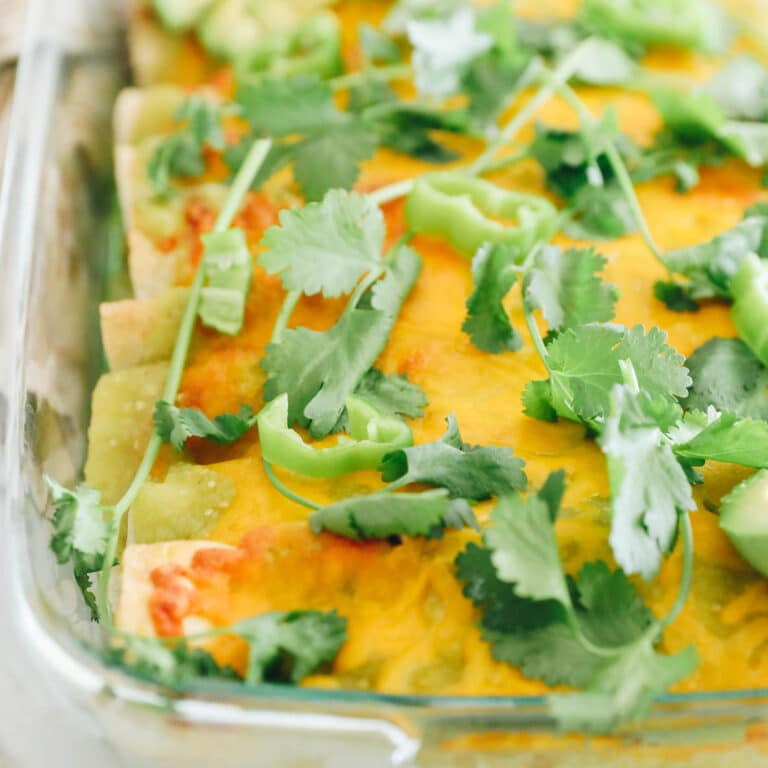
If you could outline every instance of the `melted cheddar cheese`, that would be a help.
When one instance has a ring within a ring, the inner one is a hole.
[[[125,631],[147,628],[124,603],[141,578],[154,632],[174,637],[190,626],[225,626],[247,616],[275,609],[335,609],[349,620],[349,637],[329,674],[310,677],[305,685],[364,688],[400,693],[527,695],[544,692],[546,686],[493,659],[477,628],[478,616],[454,575],[453,557],[475,534],[451,531],[440,541],[405,540],[399,547],[384,543],[352,543],[330,535],[312,536],[306,524],[307,511],[279,494],[263,474],[257,437],[254,431],[230,448],[191,442],[190,457],[234,482],[235,499],[218,517],[190,560],[187,547],[182,563],[168,554],[160,567],[150,547],[129,547],[125,554],[132,576],[123,580],[120,621]],[[469,262],[440,241],[418,236],[411,244],[424,260],[422,274],[404,306],[377,366],[386,372],[405,373],[427,393],[430,402],[423,419],[411,421],[416,444],[435,440],[443,433],[445,416],[455,412],[465,439],[474,444],[511,446],[525,460],[531,487],[539,486],[551,470],[567,469],[567,490],[557,532],[566,569],[574,573],[585,560],[608,559],[609,492],[603,455],[578,424],[544,423],[522,415],[521,396],[525,384],[546,374],[529,341],[518,351],[491,356],[476,349],[461,329],[472,284]],[[768,677],[768,584],[741,560],[707,509],[745,475],[744,469],[712,464],[705,467],[706,482],[696,490],[699,509],[692,516],[696,545],[694,589],[679,619],[665,633],[663,648],[670,653],[695,644],[702,663],[678,690],[759,688]],[[256,267],[243,333],[233,338],[199,328],[183,378],[178,405],[203,409],[209,416],[236,411],[243,402],[259,408],[264,377],[259,365],[284,296],[280,281]],[[641,205],[662,250],[702,242],[740,221],[744,208],[760,197],[759,173],[734,160],[702,171],[702,181],[690,194],[678,195],[669,176],[636,187]],[[672,346],[686,356],[713,336],[735,337],[727,308],[711,302],[694,314],[674,314],[652,298],[652,284],[666,273],[637,234],[598,245],[608,260],[605,277],[620,290],[616,322],[665,328]],[[658,114],[644,95],[610,89],[582,88],[578,91],[595,115],[613,105],[623,130],[635,141],[646,145],[659,126]],[[197,234],[210,228],[216,211],[192,190],[176,239],[153,242],[159,254],[186,243],[171,283],[185,286],[200,255]],[[162,62],[155,57],[155,74],[187,86],[205,81],[227,93],[232,81],[210,64],[193,43],[175,41],[175,52]],[[377,472],[361,472],[328,482],[282,475],[297,492],[323,504],[380,486]],[[365,191],[433,169],[413,159],[382,149],[365,167],[356,188]],[[286,181],[282,177],[263,195],[251,194],[236,223],[245,228],[255,253],[265,228],[274,222]],[[653,584],[637,583],[658,615],[666,613],[676,596],[681,566],[680,551],[674,551]],[[645,64],[704,79],[719,63],[700,54],[654,51]],[[377,22],[384,5],[349,1],[336,8],[344,24],[347,64],[358,64],[354,38],[359,21]],[[548,196],[541,170],[530,160],[488,177],[506,188]],[[338,316],[344,302],[302,298],[291,324],[325,330]],[[94,457],[114,436],[96,409],[91,430],[90,482],[103,477]],[[554,98],[536,116],[545,124],[567,128],[577,125],[571,108]],[[243,668],[244,648],[239,639],[222,638],[212,646],[218,661]],[[385,205],[388,241],[392,242],[404,232],[403,203]],[[506,305],[516,328],[524,326],[519,296],[513,291]],[[175,457],[168,449],[154,467],[154,480],[161,481]],[[140,15],[135,30],[160,35],[151,19]],[[453,140],[466,158],[480,149],[469,139]],[[132,318],[143,311],[136,301],[126,308]],[[564,246],[583,244],[559,235],[555,242]],[[214,157],[209,182],[221,179]],[[478,507],[480,521],[487,519],[489,504]],[[161,345],[152,362],[163,363]],[[520,139],[531,139],[532,126]]]

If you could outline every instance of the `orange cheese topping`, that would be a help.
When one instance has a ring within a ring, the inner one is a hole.
[[[167,637],[181,633],[185,616],[203,616],[218,627],[270,609],[335,609],[349,619],[349,638],[328,676],[315,676],[307,685],[368,687],[383,691],[458,694],[534,694],[545,687],[494,659],[476,627],[478,617],[454,576],[453,558],[471,536],[453,532],[440,542],[406,541],[400,546],[350,543],[329,535],[313,536],[305,525],[306,512],[276,492],[262,472],[257,438],[251,433],[230,449],[192,444],[192,455],[235,481],[238,495],[210,534],[211,540],[240,546],[233,553],[215,549],[200,551],[190,567],[155,570],[151,611],[157,632]],[[465,438],[472,443],[508,445],[525,459],[532,488],[540,484],[552,469],[566,468],[567,491],[558,530],[564,561],[571,572],[586,560],[611,557],[607,541],[608,488],[603,456],[577,424],[536,422],[522,414],[521,395],[526,383],[546,374],[529,342],[519,352],[490,355],[475,349],[461,329],[471,285],[469,263],[441,242],[419,237],[411,243],[423,258],[423,271],[398,320],[378,366],[386,372],[406,373],[427,392],[430,404],[423,419],[412,422],[416,443],[434,440],[443,432],[445,415],[455,412]],[[692,514],[697,551],[693,592],[679,620],[667,630],[663,646],[672,652],[694,643],[702,660],[699,670],[678,686],[680,690],[736,689],[762,686],[768,678],[768,608],[763,607],[768,587],[737,555],[703,502],[715,501],[745,474],[730,466],[706,467],[706,483],[696,491],[701,510]],[[259,408],[264,375],[259,366],[284,295],[280,282],[257,267],[243,332],[233,339],[200,329],[184,375],[178,405],[202,408],[208,415],[236,411],[243,402]],[[737,222],[760,188],[758,173],[735,161],[702,172],[702,184],[686,195],[677,194],[669,177],[638,186],[638,196],[655,238],[663,249],[704,241]],[[652,298],[652,284],[666,273],[637,234],[598,246],[608,259],[606,278],[620,287],[616,322],[659,326],[669,332],[669,343],[686,356],[712,336],[735,336],[726,306],[708,304],[695,314],[674,314]],[[659,125],[657,114],[643,95],[584,87],[579,91],[595,115],[611,104],[616,110],[623,130],[638,142],[647,143]],[[383,150],[365,168],[356,188],[363,192],[431,169],[422,162]],[[363,472],[329,482],[290,477],[287,482],[300,493],[322,503],[378,487],[378,474]],[[680,551],[670,557],[656,582],[642,587],[655,612],[662,614],[674,602],[680,575]],[[317,329],[330,327],[344,303],[309,297],[300,301],[291,323]],[[533,162],[523,162],[490,178],[512,189],[547,195],[542,173]],[[252,196],[239,220],[254,246],[276,214],[264,197]],[[714,63],[698,55],[654,52],[648,65],[677,69],[698,78],[706,77]],[[537,116],[543,123],[571,128],[577,122],[567,106],[554,98]],[[245,650],[236,639],[222,639],[213,648],[220,662],[243,668]],[[384,208],[390,242],[404,231],[403,206],[397,203]],[[369,4],[350,3],[340,8],[346,30],[355,29]],[[202,233],[213,223],[208,211],[188,212],[188,224]],[[515,327],[524,328],[519,293],[513,290],[507,306]],[[474,141],[456,141],[469,156],[478,149]],[[487,517],[488,504],[478,507],[480,519]],[[558,244],[578,244],[560,235]],[[531,127],[519,139],[530,139]]]

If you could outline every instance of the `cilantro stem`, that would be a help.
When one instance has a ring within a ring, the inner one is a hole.
[[[285,298],[275,323],[271,339],[271,343],[275,344],[280,343],[284,331],[296,306],[302,295],[301,290],[295,290],[288,293]]]
[[[406,474],[404,476],[389,483],[383,487],[369,494],[372,496],[385,495],[393,492],[411,484],[411,481]]]
[[[313,510],[319,510],[321,506],[311,501],[306,499],[293,491],[284,484],[277,476],[271,464],[262,458],[262,462],[264,467],[265,473],[272,484],[280,493],[290,500]]]
[[[113,624],[109,596],[110,577],[116,556],[122,520],[149,476],[162,444],[160,436],[154,430],[133,480],[114,508],[97,595],[98,614],[110,630]],[[201,260],[195,276],[177,335],[162,396],[163,400],[173,403],[176,399],[196,322],[199,301],[205,278],[204,264]],[[228,229],[265,158],[271,146],[271,140],[265,139],[257,142],[253,145],[230,190],[215,224],[214,232],[222,232]]]
[[[482,153],[471,163],[457,169],[463,168],[468,174],[477,175],[492,170],[495,157],[499,150],[511,142],[515,136],[562,84],[566,83],[577,69],[584,50],[591,41],[590,37],[576,47],[551,74],[545,71],[547,81],[501,130]],[[369,194],[369,199],[376,205],[381,205],[409,194],[416,182],[413,178],[385,186]]]
[[[565,57],[555,70],[551,71],[544,69],[545,82],[534,95],[501,130],[496,138],[490,143],[486,149],[469,167],[470,173],[479,173],[484,171],[493,160],[500,149],[508,144],[523,127],[552,96],[558,88],[569,80],[577,70],[586,48],[592,44],[592,38],[587,38]]]
[[[375,205],[379,206],[408,195],[414,187],[415,179],[407,179],[383,187],[368,194],[369,200]]]
[[[631,210],[639,230],[649,249],[657,259],[663,263],[662,254],[653,237],[639,203],[633,183],[625,164],[613,141],[607,140],[605,146],[605,152]],[[589,110],[577,94],[566,84],[560,84],[557,89],[559,94],[568,102],[577,114],[582,123],[590,127],[595,127],[597,122]]]
[[[368,290],[381,276],[385,270],[380,268],[370,271],[365,277],[356,287],[349,301],[345,312],[354,310],[364,295]]]
[[[387,81],[407,79],[412,75],[412,69],[410,65],[400,64],[382,67],[374,67],[363,70],[345,74],[328,81],[332,91],[337,91],[346,90],[364,83],[369,79],[374,79],[380,81]]]
[[[525,319],[528,331],[537,353],[545,367],[549,369],[547,362],[548,358],[548,354],[539,329],[532,312],[525,310]]]
[[[635,369],[631,359],[628,358],[623,360],[619,360],[619,365],[625,385],[637,396],[640,392],[640,388],[639,383]]]
[[[692,528],[689,513],[683,513],[680,520],[681,534],[683,546],[683,563],[680,587],[676,600],[667,616],[662,619],[659,623],[660,630],[662,631],[676,620],[680,614],[687,600],[692,582],[694,545]]]
[[[488,173],[497,172],[515,164],[532,156],[528,147],[515,153],[502,157],[487,165],[483,172]]]

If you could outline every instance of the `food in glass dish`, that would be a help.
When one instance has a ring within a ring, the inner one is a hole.
[[[71,561],[84,597],[105,631],[107,660],[173,688],[199,676],[406,694],[455,695],[544,695],[562,728],[598,732],[641,717],[663,692],[757,688],[768,673],[766,618],[756,608],[768,592],[766,492],[768,463],[768,207],[762,181],[768,143],[768,73],[748,32],[720,5],[691,1],[562,3],[557,17],[541,18],[534,4],[435,2],[252,3],[247,0],[155,1],[132,10],[131,43],[137,86],[122,93],[115,112],[117,180],[134,297],[101,306],[106,369],[95,389],[84,484],[71,491],[50,480],[56,510],[52,546],[61,563]]]

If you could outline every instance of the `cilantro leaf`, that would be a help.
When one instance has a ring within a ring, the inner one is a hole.
[[[662,116],[666,133],[680,144],[690,144],[697,146],[713,143],[727,153],[741,158],[750,165],[757,167],[764,165],[768,157],[768,124],[764,123],[728,120],[724,110],[712,95],[703,88],[683,93],[675,90],[659,89],[653,95],[653,99]]]
[[[728,117],[739,120],[764,121],[768,119],[768,73],[760,62],[748,55],[740,55],[727,62],[704,87],[705,92],[711,95]]]
[[[258,134],[275,138],[294,135],[311,133],[328,125],[344,122],[346,116],[336,107],[330,87],[318,78],[310,76],[302,76],[286,79],[269,77],[238,82],[237,100],[241,107],[245,118]]]
[[[219,678],[227,680],[239,680],[237,673],[231,667],[220,667],[211,654],[200,648],[192,648],[183,640],[172,646],[158,639],[123,635],[120,640],[121,645],[111,647],[105,651],[105,662],[111,666],[120,666],[139,678],[170,687],[179,687],[195,678]]]
[[[636,394],[623,384],[612,389],[612,406],[599,441],[606,458],[612,497],[612,521],[610,543],[616,560],[628,574],[640,573],[647,580],[657,573],[662,558],[670,549],[674,541],[679,513],[696,509],[688,479],[659,424],[659,412],[666,407],[646,391]]]
[[[172,191],[172,179],[179,177],[193,178],[202,175],[206,168],[204,151],[206,146],[221,150],[225,145],[221,122],[224,111],[222,107],[203,98],[192,96],[182,103],[175,115],[175,119],[184,123],[179,130],[163,139],[158,146],[150,159],[147,171],[149,179],[156,194],[163,197],[168,196]]]
[[[511,449],[504,447],[474,447],[463,442],[455,416],[450,415],[447,420],[448,427],[445,434],[435,442],[414,446],[389,453],[384,457],[380,469],[383,479],[387,482],[398,480],[401,485],[416,483],[427,483],[440,486],[448,490],[453,497],[481,500],[494,495],[503,495],[524,489],[527,481],[523,468],[524,461],[515,457]]]
[[[681,403],[685,409],[705,411],[711,406],[722,412],[730,412],[742,417],[768,420],[768,371],[742,340],[734,339],[712,338],[695,351],[686,361],[693,383],[689,394]]]
[[[549,246],[544,248],[536,254],[533,264],[525,276],[525,298],[530,307],[540,309],[551,331],[596,322],[610,321],[613,317],[615,304],[618,298],[618,290],[614,285],[605,285],[597,274],[605,267],[606,259],[592,249],[569,249],[565,251],[558,247]]]
[[[467,302],[467,316],[461,329],[469,335],[474,345],[480,350],[491,353],[497,353],[507,350],[518,350],[522,345],[522,338],[511,324],[503,301],[517,280],[519,253],[516,248],[504,244],[494,245],[487,244],[479,249],[472,262],[473,291]]]
[[[280,682],[297,683],[324,665],[333,661],[347,637],[347,620],[333,611],[293,611],[288,613],[275,611],[240,621],[231,627],[232,632],[248,642],[249,648],[246,681],[251,684],[266,682]]]
[[[693,144],[689,142],[680,143],[669,130],[663,130],[658,133],[650,146],[642,150],[632,167],[630,175],[634,183],[641,183],[670,173],[676,179],[676,188],[679,193],[685,193],[697,186],[700,180],[699,167],[703,165],[715,166],[723,161],[725,154],[722,148],[710,142]]]
[[[521,597],[537,600],[555,600],[570,607],[571,598],[563,572],[549,505],[537,495],[531,495],[523,501],[519,496],[507,496],[500,499],[491,516],[491,523],[484,535],[484,541],[492,552],[491,558],[499,578],[503,581],[514,583],[516,593]]]
[[[392,34],[402,34],[406,32],[407,23],[413,20],[440,19],[449,16],[464,7],[466,0],[397,0],[384,20],[382,26],[385,31]]]
[[[242,406],[237,414],[222,414],[210,419],[199,409],[189,408],[179,408],[162,400],[156,403],[154,414],[155,430],[164,443],[169,443],[178,451],[182,451],[189,437],[200,437],[220,445],[228,445],[234,443],[256,424],[256,417],[252,408],[246,405]]]
[[[372,156],[378,144],[378,139],[361,121],[359,117],[339,110],[336,106],[331,88],[317,77],[306,76],[287,79],[260,78],[239,84],[237,99],[252,130],[257,136],[283,137],[284,141],[275,143],[269,170],[275,170],[291,162],[294,167],[294,174],[307,201],[320,200],[328,190],[336,188],[350,188],[359,175],[359,162]],[[261,173],[259,183],[267,176]]]
[[[755,252],[762,256],[768,256],[768,238],[768,217],[761,215],[748,215],[741,222],[707,242],[667,252],[661,257],[669,270],[684,277],[686,281],[683,287],[691,299],[709,298],[713,297],[730,298],[730,284],[746,254],[750,252]]]
[[[562,729],[603,733],[609,731],[619,724],[637,721],[645,716],[654,700],[666,691],[669,686],[691,674],[698,664],[698,658],[692,646],[672,656],[659,654],[654,650],[652,638],[647,638],[631,645],[614,660],[601,664],[584,692],[550,695],[548,699],[551,711]]]
[[[699,305],[692,297],[689,288],[686,286],[674,281],[655,281],[653,288],[654,297],[666,305],[671,311],[680,312],[691,312],[698,311]]]
[[[282,682],[297,683],[324,664],[331,662],[346,639],[346,621],[334,612],[294,611],[289,613],[273,612],[245,619],[227,628],[226,633],[235,635],[246,641],[249,647],[246,681],[251,684],[266,682]],[[194,678],[209,677],[238,680],[237,672],[228,667],[220,667],[208,652],[199,648],[192,648],[183,640],[172,647],[161,640],[123,635],[120,646],[109,649],[106,654],[106,663],[124,667],[139,677],[174,688],[182,688]]]
[[[586,684],[603,662],[596,656],[588,651],[577,640],[572,628],[563,620],[526,630],[502,632],[495,630],[484,630],[482,634],[484,640],[491,644],[493,658],[519,668],[526,677],[543,680],[548,685],[564,685],[580,686]]]
[[[446,98],[459,90],[462,75],[467,65],[476,57],[489,49],[493,42],[490,35],[479,32],[476,27],[476,17],[473,9],[465,6],[449,17],[432,20],[411,20],[406,23],[407,34],[414,51],[412,59],[416,86],[421,95]]]
[[[451,498],[445,489],[436,489],[419,493],[374,494],[349,498],[318,510],[309,517],[310,526],[315,533],[327,531],[355,540],[368,539],[387,539],[401,535],[441,538],[445,528],[478,527],[470,506],[465,499]]]
[[[544,484],[537,493],[537,496],[544,501],[547,506],[549,513],[551,522],[555,523],[565,490],[565,470],[561,469],[550,473],[547,478]]]
[[[517,40],[517,20],[510,3],[500,1],[478,11],[477,30],[491,37],[492,43],[488,50],[472,59],[466,67],[461,80],[461,87],[468,97],[469,111],[474,123],[482,130],[494,130],[499,115],[507,104],[510,96],[518,92],[538,71],[540,62],[532,58],[531,52],[523,48]]]
[[[394,255],[387,275],[375,284],[371,293],[370,308],[348,307],[334,326],[324,333],[300,327],[286,331],[280,343],[269,344],[261,364],[268,376],[264,391],[265,400],[269,401],[280,394],[287,393],[289,402],[289,424],[297,423],[308,427],[313,437],[323,437],[334,429],[342,413],[347,396],[353,393],[364,376],[373,365],[384,347],[401,306],[413,286],[421,267],[420,259],[413,250],[402,246]]]
[[[593,561],[583,565],[576,579],[579,622],[584,633],[594,644],[618,647],[631,642],[641,636],[654,621],[654,617],[634,585],[622,569],[612,570],[604,561]]]
[[[600,186],[612,178],[612,168],[604,152],[606,142],[616,137],[617,127],[614,116],[609,113],[593,128],[586,128],[576,131],[567,131],[549,128],[538,123],[535,127],[535,136],[529,148],[530,155],[541,165],[544,170],[548,187],[560,197],[567,200],[573,197],[580,188],[590,184]]]
[[[464,593],[481,611],[482,638],[490,643],[493,657],[519,668],[525,676],[543,679],[547,684],[586,687],[585,691],[572,694],[556,694],[549,697],[550,708],[562,727],[598,732],[643,715],[654,698],[674,682],[691,672],[697,661],[691,650],[671,657],[660,656],[652,649],[660,628],[624,571],[612,571],[603,561],[585,564],[576,578],[564,577],[554,530],[562,484],[562,475],[549,479],[540,493],[523,501],[518,497],[508,497],[499,503],[483,536],[483,548],[471,542],[456,559],[457,577],[464,582]]]
[[[520,668],[525,676],[542,679],[550,685],[585,685],[605,663],[605,657],[592,652],[578,637],[576,628],[594,644],[605,648],[620,647],[639,639],[653,623],[653,617],[624,573],[610,570],[604,562],[586,563],[576,579],[563,576],[554,535],[554,527],[562,486],[563,473],[554,473],[538,494],[524,502],[513,500],[513,506],[497,509],[485,534],[483,548],[471,542],[456,559],[457,577],[465,583],[464,594],[482,609],[481,627],[484,639],[491,644],[494,658]],[[523,596],[517,582],[502,580],[501,567],[510,568],[509,575],[519,578],[528,591],[549,597],[537,600]],[[531,555],[533,550],[541,555],[538,559]]]
[[[640,324],[630,329],[605,325],[586,325],[564,331],[548,344],[546,363],[550,373],[550,405],[562,417],[584,422],[593,427],[602,422],[609,409],[613,386],[624,381],[619,361],[630,360],[637,374],[640,386],[650,397],[669,402],[686,395],[690,381],[687,370],[683,366],[684,358],[666,344],[666,333],[654,327],[645,334]],[[544,391],[539,384],[536,401],[540,403]]]
[[[381,103],[366,106],[361,113],[362,120],[368,128],[377,134],[381,145],[430,163],[441,164],[458,159],[458,153],[446,147],[435,138],[435,132],[462,134],[468,132],[469,126],[467,111],[458,109],[445,111],[439,111],[429,106],[399,102],[392,92],[394,98],[388,99]]]
[[[60,565],[72,561],[78,561],[92,571],[98,570],[102,564],[109,532],[109,517],[110,509],[101,505],[101,492],[81,484],[74,492],[65,488],[50,478],[45,478],[52,494],[52,501],[55,508],[53,520],[54,534],[51,540],[51,547]]]
[[[532,381],[527,384],[523,392],[523,412],[530,417],[544,421],[551,422],[556,422],[558,418],[558,413],[553,406],[551,390],[549,380],[543,381]]]
[[[699,433],[683,444],[674,446],[674,453],[680,458],[695,463],[702,463],[707,460],[711,460],[730,463],[748,467],[763,468],[768,466],[768,423],[760,419],[740,418],[736,414],[724,413],[702,429]]]
[[[578,190],[570,201],[570,217],[563,222],[562,229],[570,237],[576,239],[616,239],[636,229],[636,222],[630,206],[623,191],[616,181],[612,180],[602,186],[586,185]]]
[[[494,658],[519,668],[528,678],[541,679],[549,685],[584,686],[605,664],[605,657],[594,654],[581,644],[568,622],[562,605],[554,600],[540,601],[528,600],[517,596],[512,585],[500,580],[494,568],[490,550],[471,544],[456,558],[458,578],[465,582],[464,594],[483,610],[481,625],[483,639],[491,645]],[[651,625],[653,618],[633,585],[621,571],[611,571],[603,561],[585,564],[576,580],[569,579],[578,625],[583,633],[595,644],[605,647],[618,647],[635,641]]]
[[[576,606],[576,616],[579,628],[592,643],[607,648],[624,646],[639,639],[653,622],[654,618],[634,586],[621,570],[612,571],[602,560],[585,564],[576,578],[570,584]],[[504,631],[485,630],[482,637],[492,644],[494,658],[520,667],[526,676],[541,679],[551,685],[585,686],[605,666],[605,658],[588,651],[577,639],[571,627],[561,618],[528,631]]]
[[[91,589],[89,574],[102,568],[110,531],[111,507],[102,506],[100,492],[85,485],[78,486],[75,491],[70,491],[46,476],[46,482],[51,492],[54,507],[53,524],[54,531],[49,545],[59,564],[72,563],[76,582],[80,588],[93,620],[99,620],[95,597]]]
[[[414,383],[409,381],[407,375],[386,374],[374,367],[365,374],[355,390],[355,394],[363,398],[382,414],[386,416],[402,415],[411,418],[423,418],[423,410],[428,404],[427,398],[421,387]]]
[[[619,134],[615,114],[610,111],[593,127],[584,127],[577,131],[562,131],[537,125],[535,137],[529,148],[530,155],[542,165],[549,188],[568,203],[572,218],[565,227],[572,237],[591,238],[615,238],[633,230],[635,222],[624,195],[615,179],[614,171],[605,151],[608,142],[617,143],[623,155],[629,156],[634,150],[629,141]]]
[[[302,190],[305,199],[311,201],[321,200],[329,190],[340,189],[350,189],[359,176],[361,162],[373,156],[378,146],[377,136],[362,123],[351,118],[340,124],[329,126],[323,130],[317,130],[293,146],[294,175]]]
[[[321,293],[327,299],[350,293],[363,275],[382,268],[381,255],[385,234],[383,215],[365,196],[339,189],[328,191],[321,203],[311,203],[298,210],[284,210],[279,213],[280,225],[271,227],[266,232],[261,243],[267,250],[259,256],[258,262],[271,274],[279,274],[286,291],[298,290],[307,295]]]

